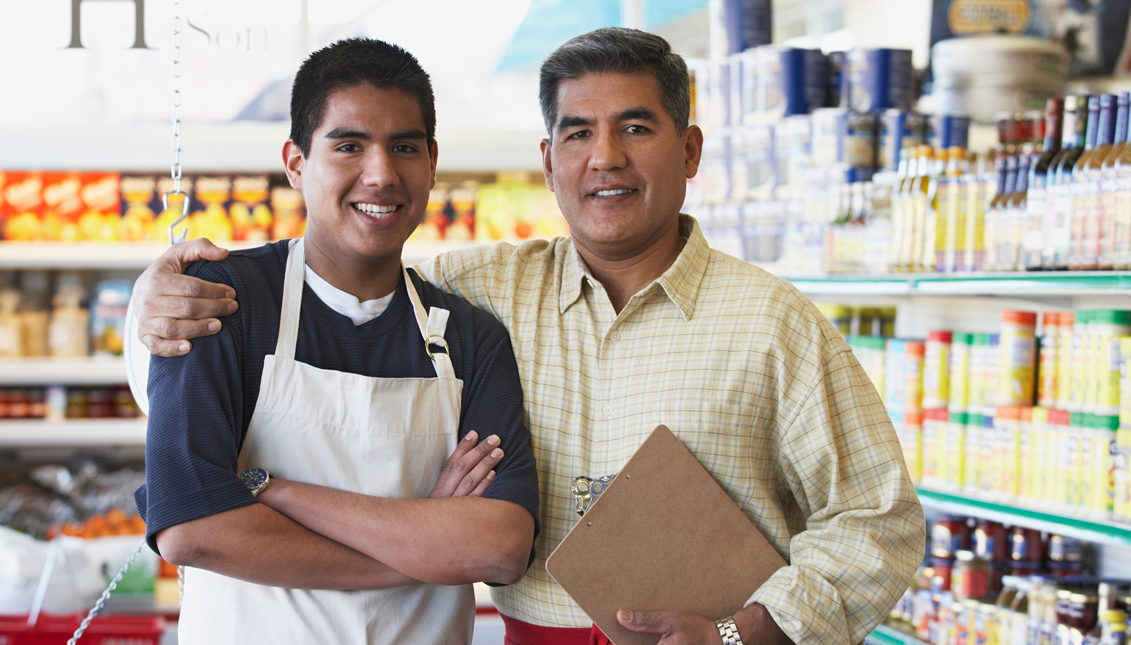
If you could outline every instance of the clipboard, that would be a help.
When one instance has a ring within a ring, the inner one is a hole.
[[[631,632],[620,625],[616,618],[617,609],[650,610],[674,610],[719,620],[740,610],[753,593],[778,569],[786,565],[783,559],[691,453],[665,425],[655,429],[547,559],[546,570],[616,645],[656,645],[660,635]]]

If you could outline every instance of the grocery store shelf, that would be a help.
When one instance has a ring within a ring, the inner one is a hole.
[[[0,359],[0,386],[40,386],[56,384],[77,385],[111,385],[126,384],[127,377],[124,359],[120,357],[92,357],[88,358],[10,358]]]
[[[59,421],[31,420],[0,420],[0,448],[14,448],[60,446],[145,446],[147,418],[136,419],[82,419]]]
[[[919,498],[924,507],[948,514],[973,516],[1007,524],[1022,526],[1100,544],[1119,546],[1131,546],[1131,526],[1107,522],[1073,518],[1024,507],[995,503],[951,493],[946,493],[918,487]]]
[[[1108,295],[1131,289],[1131,272],[1105,272],[1027,272],[939,275],[930,274],[832,275],[817,277],[783,277],[807,294],[869,295],[1004,296],[1061,296]]]
[[[871,645],[928,645],[928,644],[910,635],[888,625],[881,624],[870,634],[866,638],[865,642]]]
[[[144,270],[168,247],[164,244],[124,242],[116,243],[81,242],[0,242],[0,269],[61,269]],[[411,242],[405,245],[403,256],[407,264],[416,264],[441,252],[472,246],[474,242],[448,241],[432,242]],[[222,242],[218,245],[232,250],[257,247],[262,243],[234,242]]]

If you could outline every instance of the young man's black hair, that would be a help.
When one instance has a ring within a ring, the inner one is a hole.
[[[339,41],[311,54],[301,66],[296,74],[291,93],[291,124],[290,137],[305,156],[309,155],[312,135],[322,122],[328,97],[335,91],[368,83],[378,88],[396,87],[415,95],[426,127],[427,147],[429,151],[434,140],[436,117],[434,99],[430,78],[413,55],[398,46],[375,39],[352,38]]]

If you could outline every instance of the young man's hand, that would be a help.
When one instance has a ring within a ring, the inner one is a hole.
[[[437,482],[428,497],[433,498],[469,496],[474,497],[482,496],[495,477],[494,467],[500,462],[504,454],[499,445],[500,441],[498,435],[492,435],[476,446],[477,432],[469,431],[459,443],[443,467]]]
[[[133,294],[134,306],[137,313],[139,338],[154,355],[167,357],[187,354],[191,347],[188,339],[214,334],[220,330],[221,324],[217,318],[233,314],[237,308],[234,290],[227,285],[217,284],[183,275],[189,264],[201,259],[219,261],[227,257],[228,251],[213,245],[209,240],[202,238],[174,245],[164,252],[136,281]]]

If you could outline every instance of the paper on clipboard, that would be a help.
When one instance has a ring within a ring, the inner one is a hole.
[[[547,571],[616,645],[655,645],[659,635],[630,632],[616,621],[616,610],[674,610],[715,619],[726,617],[741,609],[753,593],[778,569],[786,564],[784,560],[696,459],[665,425],[656,428],[545,562]]]

